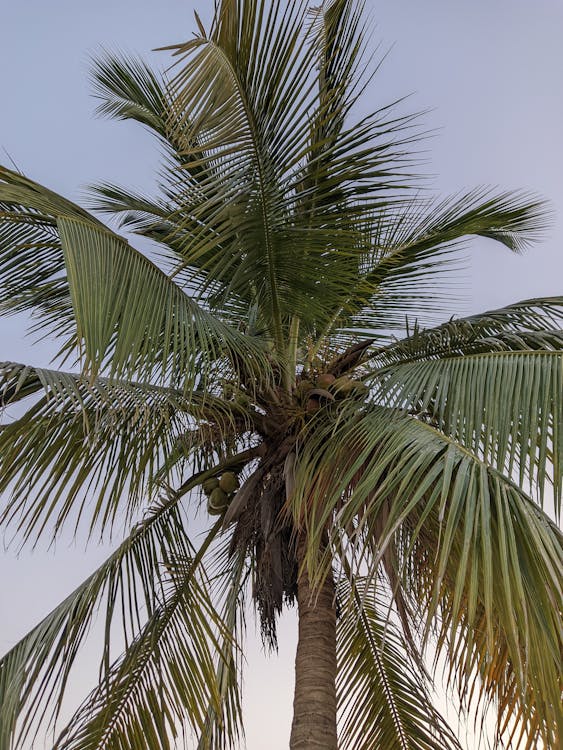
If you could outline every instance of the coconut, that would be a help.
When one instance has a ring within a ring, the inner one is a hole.
[[[336,378],[332,373],[321,373],[317,379],[317,387],[324,389],[328,388],[331,384],[335,382]]]
[[[205,494],[208,496],[212,493],[213,490],[219,487],[219,480],[215,477],[204,480],[202,484],[202,488]]]
[[[319,401],[315,398],[309,398],[306,404],[306,410],[308,413],[312,413],[318,411],[320,407],[320,405]]]
[[[225,472],[221,477],[219,481],[219,486],[224,492],[228,494],[235,491],[239,486],[239,482],[236,474],[232,472]]]
[[[209,515],[214,516],[218,516],[222,514],[224,510],[225,509],[217,509],[212,506],[209,502],[209,500],[208,499],[207,507],[207,511]]]
[[[216,487],[211,493],[208,499],[207,505],[208,511],[211,515],[218,515],[224,511],[228,504],[228,499],[227,495],[220,487]]]
[[[207,507],[207,511],[210,516],[219,516],[223,514],[225,510],[225,508],[216,508],[209,503],[209,501],[208,500]]]

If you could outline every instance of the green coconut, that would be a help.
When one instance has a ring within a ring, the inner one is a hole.
[[[219,481],[215,476],[206,480],[202,484],[202,488],[205,494],[208,496],[213,492],[213,490],[219,487]]]
[[[234,472],[226,472],[219,478],[219,486],[224,492],[228,494],[234,492],[239,486],[239,482],[237,476]]]
[[[212,506],[211,505],[208,500],[207,507],[207,511],[209,515],[214,516],[218,516],[222,514],[223,513],[223,509],[217,509]]]
[[[216,487],[211,493],[208,499],[207,506],[209,514],[214,515],[219,515],[225,510],[228,504],[228,499],[227,495],[220,487]]]

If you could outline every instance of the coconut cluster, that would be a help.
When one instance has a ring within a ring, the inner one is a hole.
[[[224,472],[221,476],[209,478],[202,483],[202,487],[203,491],[207,497],[207,510],[210,515],[221,515],[226,509],[234,497],[239,486],[239,481],[237,475],[233,472]]]
[[[303,405],[307,413],[312,413],[318,410],[324,403],[350,397],[364,401],[370,388],[363,382],[345,375],[337,378],[334,374],[325,372],[318,375],[314,381],[306,378],[301,379],[297,384],[295,392],[298,399]]]

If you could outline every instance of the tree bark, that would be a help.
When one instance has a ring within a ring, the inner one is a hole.
[[[336,632],[335,589],[332,575],[328,576],[320,590],[312,592],[306,571],[299,577],[297,594],[299,623],[298,642],[295,665],[295,678],[294,710],[290,744],[290,750],[337,750],[336,707]],[[298,549],[298,561],[301,566],[304,546],[301,542]]]

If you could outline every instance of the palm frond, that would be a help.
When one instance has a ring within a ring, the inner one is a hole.
[[[182,175],[176,170],[169,183],[180,200],[174,220],[179,228],[193,233],[178,273],[204,269],[209,276],[204,285],[219,284],[224,288],[223,300],[233,294],[256,302],[273,336],[273,328],[282,329],[294,314],[305,322],[306,330],[326,321],[327,298],[335,302],[341,299],[343,285],[352,290],[363,246],[358,217],[366,214],[364,202],[381,207],[383,194],[399,173],[409,119],[392,115],[384,108],[356,123],[345,123],[351,91],[346,73],[356,58],[361,12],[354,6],[328,11],[323,50],[324,102],[319,104],[318,37],[308,30],[304,3],[273,2],[268,12],[255,2],[239,3],[227,0],[219,5],[213,29],[174,49],[181,62],[171,85],[175,96],[170,118],[171,126],[189,132],[189,141],[199,145],[183,149]],[[199,172],[192,186],[180,180],[194,168],[207,170],[205,177]],[[330,41],[338,31],[347,30],[339,48]]]
[[[0,660],[0,704],[2,708],[2,720],[0,724],[0,745],[4,748],[27,748],[34,729],[46,722],[54,724],[60,710],[67,683],[76,657],[101,606],[105,623],[103,648],[100,658],[101,675],[109,669],[112,627],[119,624],[126,643],[141,626],[143,608],[149,617],[160,606],[167,578],[166,564],[173,559],[188,559],[194,553],[185,531],[185,520],[178,505],[178,496],[172,496],[156,502],[147,512],[145,517],[102,565],[5,655]],[[191,482],[194,487],[200,477],[195,477]]]
[[[394,365],[376,372],[371,380],[376,398],[386,405],[404,409],[431,423],[508,476],[516,476],[520,486],[528,483],[530,493],[537,489],[542,503],[546,484],[552,485],[555,495],[555,511],[559,515],[562,489],[563,439],[563,405],[559,396],[563,391],[563,352],[561,348],[549,350],[544,339],[550,337],[541,333],[536,351],[514,350],[449,356]],[[563,342],[563,332],[551,334],[551,345]],[[517,335],[512,336],[513,346]]]
[[[13,520],[25,537],[41,534],[52,522],[55,535],[70,518],[77,524],[86,514],[89,529],[111,527],[118,517],[133,517],[143,501],[158,494],[161,487],[172,484],[171,468],[190,456],[185,437],[192,435],[195,425],[212,420],[226,437],[245,424],[245,416],[231,404],[209,394],[193,393],[189,398],[181,391],[140,383],[99,378],[91,382],[76,374],[30,367],[13,363],[1,363],[0,368],[0,405],[16,404],[25,397],[35,395],[35,401],[25,412],[0,428],[0,491],[9,493],[10,497],[2,511],[2,520]],[[217,440],[212,451],[199,438],[190,454],[201,467],[224,458]]]
[[[217,521],[193,557],[172,561],[173,573],[160,606],[153,611],[141,631],[119,660],[113,664],[100,684],[77,711],[55,743],[56,750],[126,750],[146,746],[159,750],[170,750],[181,727],[187,722],[194,731],[201,731],[205,725],[206,708],[211,701],[219,711],[220,697],[216,678],[213,656],[224,627],[212,603],[201,568],[202,558],[219,530],[222,521]]]
[[[385,347],[377,349],[368,354],[366,358],[371,366],[379,369],[396,364],[449,356],[499,351],[542,349],[555,350],[563,348],[563,297],[550,297],[524,300],[501,308],[463,318],[454,318],[434,328],[423,328],[416,322],[406,338],[394,342]]]
[[[111,183],[102,183],[91,186],[89,204],[91,208],[95,211],[107,214],[118,221],[120,227],[161,244],[161,248],[176,251],[180,256],[185,243],[189,240],[189,233],[185,232],[181,233],[173,223],[172,218],[176,207],[172,202],[161,198],[154,199],[136,192]]]
[[[158,244],[161,266],[177,277],[186,276],[183,288],[193,293],[195,299],[205,305],[206,309],[219,312],[222,320],[241,330],[249,331],[253,297],[249,289],[242,288],[225,296],[222,286],[214,281],[207,282],[209,275],[205,263],[195,263],[189,274],[176,274],[178,259],[182,261],[194,235],[208,230],[214,242],[220,241],[213,227],[213,220],[210,216],[208,229],[201,216],[191,224],[186,216],[182,218],[182,228],[178,226],[176,219],[177,205],[172,202],[172,198],[153,199],[109,183],[101,183],[91,187],[91,196],[89,204],[93,209],[108,214],[119,221],[120,226]],[[221,253],[226,265],[230,265],[229,257],[234,250],[229,243],[221,242]]]
[[[410,539],[407,528],[401,542],[410,553],[405,568],[406,596],[419,606],[426,629],[435,645],[436,659],[444,655],[448,668],[448,684],[457,691],[463,705],[477,712],[493,704],[497,717],[495,745],[528,749],[542,744],[547,748],[556,748],[563,726],[558,696],[562,688],[560,666],[563,631],[558,608],[563,592],[563,542],[560,532],[519,489],[482,468],[459,465],[452,472],[452,504],[441,511],[435,506],[428,514],[421,508],[414,512],[409,525],[416,530]]]
[[[22,312],[31,313],[35,331],[47,331],[65,339],[66,347],[71,350],[77,343],[71,301],[66,276],[61,243],[57,230],[56,217],[60,212],[84,218],[84,213],[80,208],[45,189],[41,189],[34,183],[23,176],[0,166],[0,311],[5,314]]]
[[[224,228],[216,224],[218,218],[216,208],[209,205],[207,213],[201,203],[206,187],[205,177],[213,173],[212,159],[206,161],[188,120],[181,112],[174,122],[175,109],[173,95],[166,77],[137,58],[107,52],[94,62],[92,73],[96,96],[102,101],[97,112],[120,119],[133,119],[147,126],[158,138],[165,151],[167,168],[162,173],[159,185],[162,196],[155,199],[140,195],[112,184],[103,183],[92,186],[90,204],[94,209],[117,217],[120,225],[159,244],[164,262],[174,267],[189,254],[191,266],[186,282],[187,287],[203,295],[208,306],[215,307],[214,299],[221,286],[216,279],[206,283],[209,273],[206,265],[205,252],[198,254],[191,251],[195,238],[220,250],[224,266],[230,267],[235,249],[232,241],[224,236]],[[220,294],[222,313],[236,311],[238,321],[242,320],[254,297],[248,291],[239,288],[237,294],[241,299],[237,299],[232,288],[227,296]],[[198,203],[196,216],[182,209],[188,195],[191,203]],[[190,148],[191,158],[189,170],[185,170],[185,158],[181,155]]]
[[[424,677],[408,653],[408,647],[396,624],[389,617],[389,602],[385,602],[381,592],[377,594],[375,585],[370,586],[359,577],[354,577],[353,589],[348,582],[342,582],[339,589],[339,601],[343,610],[337,621],[337,645],[338,665],[337,688],[339,711],[342,718],[339,738],[343,750],[361,747],[365,750],[462,750],[452,731],[432,703],[429,685],[425,685]]]
[[[474,644],[480,642],[479,659],[472,662],[471,676],[480,678],[499,707],[499,722],[507,712],[513,713],[519,726],[532,726],[532,736],[543,736],[550,747],[552,727],[557,725],[562,635],[558,613],[563,587],[563,547],[561,535],[553,523],[518,486],[471,451],[429,425],[400,413],[374,406],[359,412],[357,408],[335,423],[320,413],[315,429],[303,441],[292,506],[294,517],[308,528],[310,542],[307,563],[315,580],[321,580],[331,564],[327,554],[319,565],[322,531],[329,525],[339,538],[343,532],[349,539],[347,551],[357,573],[372,549],[371,577],[375,576],[382,558],[391,541],[402,546],[403,568],[398,572],[416,586],[416,576],[428,566],[424,601],[418,596],[419,614],[429,630],[440,621],[442,602],[447,613],[445,631],[441,632],[441,644],[457,644],[459,639],[468,644],[464,653],[473,655]],[[455,656],[455,646],[451,646],[448,655],[463,675],[463,668]],[[447,573],[454,576],[455,584],[450,594],[445,583]],[[506,644],[499,673],[498,645]],[[424,556],[413,574],[415,555]],[[461,697],[474,703],[476,694]],[[387,521],[381,527],[381,513]]]
[[[67,351],[78,345],[83,345],[86,365],[94,374],[111,359],[110,370],[113,374],[141,374],[145,377],[156,376],[190,389],[199,375],[210,372],[217,359],[226,357],[236,370],[242,361],[247,370],[256,366],[255,375],[268,373],[269,363],[260,346],[205,311],[148,259],[86,212],[63,198],[20,175],[1,168],[0,201],[11,207],[6,226],[17,231],[0,244],[10,269],[9,291],[17,300],[8,304],[13,309],[47,310],[59,330],[74,330],[70,341],[65,342]],[[45,281],[39,286],[28,287],[30,255],[28,244],[37,228],[37,212],[50,218],[49,232],[56,232],[57,238],[40,257],[43,264],[40,275]]]
[[[217,712],[217,706],[212,703],[208,706],[204,729],[198,739],[198,750],[227,750],[236,746],[243,732],[242,711],[240,690],[242,679],[242,635],[245,629],[244,615],[245,607],[245,586],[249,573],[245,550],[237,550],[233,556],[230,550],[232,540],[227,535],[215,555],[215,559],[208,567],[209,573],[214,579],[211,585],[217,597],[222,599],[221,617],[225,627],[225,632],[216,657],[216,679],[219,690],[221,711]]]
[[[195,385],[203,363],[203,374],[209,374],[209,365],[221,357],[229,357],[229,348],[236,346],[235,362],[244,357],[247,367],[258,359],[267,362],[259,347],[204,311],[161,271],[140,253],[132,251],[127,243],[114,235],[97,229],[86,223],[59,217],[58,225],[63,244],[73,303],[80,338],[84,343],[87,370],[95,372],[107,362],[112,374],[139,373],[149,377],[156,369],[167,382],[178,383],[189,389]]]
[[[309,9],[311,24],[310,32],[312,45],[316,48],[319,68],[318,79],[320,106],[318,120],[315,124],[320,131],[311,137],[322,148],[322,144],[329,143],[341,132],[348,114],[364,85],[362,63],[365,53],[366,25],[364,19],[364,2],[350,2],[350,0],[331,0]]]
[[[310,24],[307,34],[316,56],[317,68],[318,104],[311,123],[310,147],[303,172],[303,180],[299,190],[300,198],[299,211],[309,215],[314,211],[320,211],[328,204],[334,206],[344,199],[346,192],[336,177],[334,148],[345,133],[349,136],[348,123],[352,109],[365,85],[366,67],[363,63],[365,55],[366,24],[364,18],[364,3],[347,0],[332,0],[308,9]],[[333,180],[326,180],[327,173],[332,173]]]
[[[298,3],[284,11],[279,2],[274,2],[269,13],[255,2],[242,4],[224,0],[217,10],[210,35],[201,35],[174,50],[182,61],[173,81],[176,112],[189,113],[192,134],[188,142],[204,143],[207,154],[212,154],[212,171],[207,181],[197,180],[204,199],[199,201],[207,215],[212,201],[216,213],[228,202],[230,214],[241,199],[241,192],[245,192],[244,223],[233,228],[223,219],[222,241],[244,230],[246,251],[250,261],[261,268],[264,280],[256,293],[270,323],[272,337],[282,349],[282,315],[279,292],[279,267],[274,228],[280,209],[279,188],[276,171],[287,168],[288,145],[284,145],[283,134],[295,125],[304,96],[300,91],[306,79],[307,65],[303,66],[301,75],[293,64],[296,48],[303,49],[303,42],[299,37],[304,4]],[[265,143],[266,126],[276,121],[277,153]],[[208,249],[209,239],[206,231],[203,248],[192,242],[189,264]],[[183,148],[184,168],[189,172],[193,167],[193,148]],[[244,269],[236,268],[230,285],[234,286]],[[184,128],[187,120],[176,116],[172,119]],[[222,176],[222,191],[217,191],[217,172]],[[202,166],[198,151],[195,166]],[[197,217],[197,204],[189,209]],[[294,138],[284,142],[294,148]],[[258,95],[263,106],[256,108]]]
[[[146,126],[164,140],[170,135],[166,122],[166,103],[167,97],[166,84],[163,74],[154,70],[141,59],[135,56],[118,54],[106,51],[103,55],[93,60],[90,76],[93,84],[94,95],[99,101],[97,114],[120,120],[132,119]]]
[[[411,310],[421,317],[439,312],[443,301],[444,281],[450,281],[451,273],[460,263],[460,241],[471,235],[496,240],[515,252],[520,252],[531,242],[538,238],[544,229],[549,215],[544,202],[525,194],[507,194],[493,195],[490,190],[480,189],[439,202],[410,199],[403,204],[391,208],[387,215],[378,215],[366,230],[371,236],[372,249],[366,256],[357,291],[341,303],[340,314],[347,322],[343,328],[362,330],[403,327],[405,315]]]
[[[93,61],[92,77],[96,96],[101,102],[98,108],[100,114],[120,119],[132,119],[148,127],[158,138],[165,151],[166,161],[174,176],[174,184],[181,185],[179,191],[182,196],[189,190],[197,192],[198,177],[205,177],[206,170],[192,163],[188,174],[185,169],[181,174],[176,170],[183,162],[181,154],[188,146],[195,150],[192,162],[203,160],[203,152],[197,154],[197,142],[190,134],[189,122],[180,121],[171,123],[174,106],[169,84],[164,74],[152,69],[143,61],[135,57],[108,52]],[[161,245],[164,256],[172,254],[174,264],[183,259],[194,234],[201,233],[206,226],[210,235],[219,241],[219,237],[213,227],[214,214],[205,215],[200,210],[192,222],[185,212],[182,217],[182,229],[176,224],[175,215],[178,210],[178,189],[170,189],[170,176],[164,169],[160,183],[161,197],[154,199],[139,195],[112,184],[103,183],[92,186],[90,203],[93,209],[118,217],[120,225]],[[222,242],[222,251],[225,258],[229,250],[229,242]],[[199,267],[197,274],[206,277],[206,269]],[[197,289],[198,283],[192,283],[193,287]],[[168,256],[168,264],[173,260]]]

